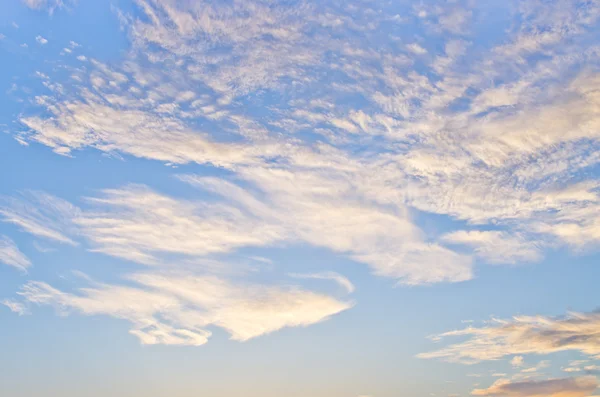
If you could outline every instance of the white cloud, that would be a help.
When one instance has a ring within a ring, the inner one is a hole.
[[[278,149],[284,149],[279,145],[254,145],[228,144],[213,141],[205,134],[190,129],[179,119],[168,114],[161,115],[135,108],[125,108],[123,102],[140,104],[133,98],[108,97],[109,100],[120,101],[118,106],[109,106],[101,96],[86,92],[86,102],[58,103],[45,99],[56,117],[52,119],[43,119],[39,117],[27,117],[20,120],[33,132],[23,136],[51,147],[59,154],[68,154],[75,150],[90,146],[106,152],[118,151],[140,157],[169,162],[178,164],[192,162],[228,167],[240,163],[249,163],[269,154],[276,155]],[[115,74],[111,74],[110,78],[114,79]]]
[[[240,247],[269,245],[285,237],[285,231],[279,227],[262,221],[235,208],[225,205],[179,200],[153,192],[146,187],[133,185],[121,189],[104,191],[104,196],[97,198],[89,198],[88,201],[98,207],[95,211],[86,211],[74,221],[93,245],[94,250],[144,263],[153,263],[157,261],[156,254],[163,253],[175,253],[196,256],[230,251]]]
[[[452,362],[471,364],[489,360],[496,360],[510,355],[536,354],[541,355],[564,351],[578,351],[594,358],[600,358],[600,338],[598,331],[600,324],[600,312],[590,313],[571,313],[565,317],[523,316],[515,317],[510,320],[503,320],[495,319],[490,326],[481,328],[471,327],[461,330],[447,332],[437,336],[436,339],[459,336],[467,337],[466,341],[448,346],[432,352],[419,354],[421,358],[434,358]]]
[[[472,13],[470,10],[458,7],[456,7],[448,12],[444,12],[439,16],[438,21],[439,24],[442,29],[450,32],[456,34],[464,34],[471,17]]]
[[[521,14],[524,18],[524,22],[514,28],[512,41],[497,48],[498,52],[504,56],[516,58],[545,50],[549,52],[552,47],[559,44],[570,37],[585,33],[587,27],[594,24],[600,15],[600,8],[597,3],[588,3],[578,0],[562,0],[549,3],[536,0],[519,3]]]
[[[6,236],[0,235],[0,263],[3,263],[7,265],[12,266],[22,271],[26,271],[27,268],[31,265],[31,261],[23,254],[12,240]]]
[[[200,187],[213,191],[229,201],[261,218],[280,224],[292,236],[315,245],[329,248],[334,251],[348,254],[355,260],[371,265],[376,273],[385,276],[399,278],[404,284],[418,284],[451,281],[463,281],[472,277],[470,257],[458,254],[436,244],[424,242],[419,229],[413,225],[402,210],[392,211],[374,203],[367,204],[366,199],[356,195],[357,190],[345,173],[311,172],[295,172],[274,168],[251,168],[240,171],[242,177],[260,189],[255,193],[247,192],[232,184],[218,179],[184,176],[183,180]]]
[[[39,237],[62,243],[73,245],[78,244],[67,235],[75,233],[72,222],[79,214],[78,208],[63,200],[42,192],[28,192],[20,198],[0,197],[0,217],[3,221],[14,224],[24,231]]]
[[[275,169],[252,169],[250,174],[241,173],[262,190],[248,190],[220,179],[210,177],[180,176],[181,180],[196,185],[220,198],[221,202],[182,200],[155,193],[144,186],[133,185],[120,189],[105,190],[102,196],[85,199],[91,208],[82,210],[57,198],[39,193],[35,194],[31,203],[11,198],[0,212],[6,219],[32,234],[65,243],[76,244],[72,236],[86,237],[92,250],[146,264],[157,264],[165,254],[182,254],[194,259],[211,254],[226,253],[243,247],[262,246],[303,241],[348,255],[356,260],[370,265],[377,274],[397,278],[404,284],[417,284],[468,280],[471,276],[471,259],[467,256],[461,255],[433,243],[424,242],[420,231],[401,213],[387,210],[375,203],[368,204],[348,195],[351,188],[346,178],[337,180],[314,173],[298,173]]]
[[[5,300],[0,301],[0,305],[1,304],[9,308],[12,312],[17,314],[20,316],[24,315],[29,314],[29,312],[25,304],[12,300],[5,299]]]
[[[425,54],[427,53],[427,50],[422,47],[417,43],[411,43],[406,46],[408,50],[418,55]]]
[[[26,303],[40,305],[51,305],[64,314],[75,312],[87,315],[105,315],[129,321],[132,325],[131,333],[144,344],[190,345],[201,345],[207,342],[211,335],[210,328],[217,327],[226,330],[233,340],[244,341],[288,327],[308,326],[324,320],[351,307],[353,303],[340,301],[331,297],[294,287],[282,287],[232,282],[212,276],[198,276],[187,274],[168,274],[144,273],[129,276],[132,286],[97,284],[81,289],[76,293],[62,292],[45,283],[32,281],[26,284],[19,293]]]
[[[37,37],[36,35],[36,40],[39,44],[44,45],[48,43],[48,40],[45,38],[39,35]]]
[[[439,214],[503,231],[453,231],[444,236],[445,243],[468,245],[480,259],[496,264],[538,261],[542,250],[567,244],[578,249],[597,245],[600,237],[598,184],[584,175],[586,170],[600,161],[598,73],[580,66],[597,64],[599,51],[588,45],[593,33],[586,30],[597,18],[598,6],[590,3],[581,9],[579,1],[543,2],[529,0],[520,4],[510,36],[498,46],[485,50],[466,41],[473,12],[462,1],[414,10],[424,23],[435,23],[434,34],[443,34],[439,52],[428,46],[431,57],[416,42],[403,48],[380,40],[378,50],[372,48],[385,18],[363,3],[349,11],[304,2],[301,7],[247,2],[138,2],[143,19],[120,13],[121,21],[133,43],[122,64],[106,65],[80,54],[87,66],[74,72],[77,83],[66,88],[48,84],[49,94],[35,98],[42,111],[19,118],[28,130],[16,136],[22,142],[38,142],[70,157],[87,148],[176,164],[196,163],[227,169],[227,178],[194,181],[215,191],[226,204],[154,196],[138,209],[131,204],[142,191],[130,192],[127,204],[108,196],[103,211],[76,220],[97,250],[148,263],[164,252],[197,255],[226,252],[245,246],[301,242],[327,248],[369,265],[375,273],[413,284],[472,279],[472,258],[447,248],[418,228],[412,215],[415,210]],[[189,217],[195,234],[205,233],[211,238],[200,241],[186,239],[181,232]],[[148,215],[159,208],[170,216],[157,217],[163,231],[152,230]],[[543,49],[545,54],[515,68],[513,55],[519,58]],[[282,101],[262,101],[263,94],[281,95]],[[306,130],[320,134],[319,141],[304,138]],[[251,116],[254,105],[264,110],[260,117]],[[363,97],[361,106],[347,98]]]
[[[442,241],[451,244],[460,244],[473,247],[475,254],[490,263],[509,263],[532,262],[541,259],[541,253],[539,248],[535,242],[528,241],[524,237],[519,235],[513,236],[501,231],[460,231],[449,232],[441,237]]]
[[[514,367],[522,367],[524,364],[524,360],[523,356],[515,356],[511,361],[511,365]]]
[[[291,274],[289,275],[296,278],[307,279],[314,279],[331,280],[335,282],[343,288],[344,288],[347,293],[351,293],[355,291],[355,287],[351,281],[347,278],[335,272],[318,272],[320,273],[299,274],[297,273]]]
[[[67,6],[71,4],[74,4],[76,0],[21,0],[25,5],[31,9],[38,10],[43,10],[47,11],[51,14],[57,9]]]
[[[521,369],[520,374],[520,376],[524,376],[523,375],[528,377],[534,374],[538,374],[540,370],[547,368],[550,366],[550,362],[546,360],[541,360],[538,364],[534,366]]]

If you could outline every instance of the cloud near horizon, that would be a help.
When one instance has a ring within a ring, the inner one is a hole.
[[[450,337],[466,337],[465,341],[453,344],[431,352],[418,354],[418,358],[439,359],[446,361],[467,364],[473,364],[490,360],[497,360],[512,355],[519,355],[530,354],[543,355],[565,351],[576,351],[595,359],[600,359],[600,311],[589,313],[570,313],[566,316],[562,317],[530,316],[516,316],[509,320],[493,319],[488,327],[470,327],[460,330],[445,332],[432,338],[438,342]]]
[[[596,378],[591,376],[555,379],[551,379],[539,381],[531,380],[512,382],[508,380],[498,380],[493,385],[486,389],[475,389],[471,394],[475,396],[517,397],[586,397],[591,396],[598,386],[598,382]]]

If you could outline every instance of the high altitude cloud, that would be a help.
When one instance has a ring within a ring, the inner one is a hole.
[[[211,335],[210,328],[217,327],[226,330],[234,340],[244,341],[288,327],[307,326],[324,320],[351,307],[352,303],[337,300],[331,297],[295,287],[283,287],[232,282],[212,276],[198,276],[191,274],[170,274],[142,273],[129,276],[130,285],[93,284],[74,293],[65,293],[45,283],[32,281],[26,284],[19,293],[26,303],[53,306],[64,315],[73,312],[89,315],[107,315],[129,321],[132,325],[131,331],[143,344],[200,345],[206,343]]]
[[[374,202],[369,203],[347,173],[317,170],[310,172],[296,173],[275,168],[266,168],[241,171],[242,177],[253,182],[260,190],[252,194],[228,182],[215,179],[192,176],[181,177],[184,181],[219,194],[227,201],[236,202],[238,206],[262,219],[268,219],[282,224],[290,236],[349,255],[356,260],[371,265],[376,272],[382,275],[400,278],[405,284],[416,284],[446,281],[462,281],[471,278],[471,259],[436,244],[425,242],[419,229],[413,225],[405,211],[401,210],[392,211]]]
[[[333,272],[320,272],[318,273],[300,274],[299,273],[289,275],[296,278],[305,279],[311,279],[332,280],[345,289],[347,293],[351,293],[355,291],[355,287],[349,279],[337,273]]]
[[[53,13],[55,9],[63,7],[73,3],[77,0],[21,0],[26,6],[32,9],[37,10],[46,10],[51,13]]]
[[[85,211],[80,217],[74,220],[79,226],[82,234],[90,240],[97,251],[145,263],[155,263],[155,253],[175,253],[197,256],[230,251],[245,246],[262,246],[285,238],[284,232],[278,225],[262,221],[227,205],[219,204],[198,203],[174,199],[154,192],[143,186],[130,186],[123,189],[105,191],[103,197],[88,199],[99,207],[96,211]]]
[[[14,242],[9,238],[5,236],[0,235],[0,262],[24,271],[31,265],[31,261],[21,252]]]
[[[470,327],[460,330],[447,332],[436,336],[436,341],[449,337],[467,337],[466,341],[450,345],[433,352],[418,354],[422,358],[431,358],[442,359],[446,361],[470,364],[488,360],[495,360],[511,355],[534,354],[541,355],[564,351],[577,351],[594,358],[600,358],[600,313],[596,312],[589,313],[571,313],[565,317],[523,316],[515,317],[511,320],[503,320],[495,319],[490,326],[478,328]]]
[[[598,382],[596,378],[591,376],[582,377],[553,379],[539,381],[531,380],[513,382],[504,379],[496,381],[493,385],[486,389],[475,389],[471,395],[480,396],[513,397],[586,397],[591,395],[598,386]]]
[[[1,202],[0,215],[23,230],[40,237],[71,244],[86,240],[93,250],[159,267],[164,254],[177,254],[196,259],[249,247],[304,243],[328,249],[369,266],[376,273],[409,285],[471,280],[473,256],[455,251],[457,245],[471,247],[474,256],[491,263],[516,263],[540,260],[544,250],[567,245],[579,251],[600,243],[600,185],[589,171],[600,163],[600,48],[589,44],[596,38],[600,3],[577,0],[512,2],[512,24],[492,46],[480,46],[472,35],[471,23],[485,16],[475,1],[414,5],[405,18],[423,29],[419,44],[398,36],[395,3],[208,1],[139,0],[136,12],[115,11],[131,42],[121,61],[104,64],[75,46],[64,52],[71,79],[52,76],[41,80],[46,92],[28,100],[36,106],[18,117],[24,129],[14,135],[22,144],[39,143],[61,155],[74,156],[86,149],[174,164],[194,163],[219,169],[218,176],[186,175],[179,179],[203,190],[196,198],[175,198],[138,185],[112,188],[88,200],[82,209],[46,198],[30,206],[11,199]],[[470,362],[529,352],[574,349],[596,356],[593,332],[586,339],[553,340],[540,319],[516,318],[509,325],[460,331],[472,339],[428,356]],[[421,213],[434,213],[467,224],[442,235],[418,225]],[[550,319],[550,324],[597,327],[594,313],[580,319]],[[176,339],[202,341],[207,335],[194,324]],[[53,301],[66,295],[68,303],[90,298],[85,290],[76,295],[52,292]],[[147,312],[128,316],[142,335]],[[533,334],[536,343],[511,343]],[[35,291],[51,287],[32,284]],[[426,46],[428,38],[436,41],[436,46]]]
[[[58,242],[73,245],[77,244],[67,235],[76,233],[71,221],[78,216],[79,209],[67,202],[54,196],[41,192],[28,192],[19,197],[0,197],[0,219],[4,221],[15,225],[24,231],[39,237],[44,238]]]
[[[158,264],[162,255],[179,254],[198,259],[207,255],[232,252],[236,249],[302,241],[348,255],[358,261],[368,264],[379,274],[400,279],[402,283],[413,284],[468,280],[472,275],[470,258],[433,243],[425,243],[421,231],[410,222],[408,215],[389,210],[375,203],[367,205],[355,196],[348,179],[328,179],[338,184],[324,188],[328,180],[317,173],[301,176],[275,169],[254,170],[251,176],[265,190],[252,192],[226,181],[210,177],[180,176],[181,180],[203,189],[219,198],[217,202],[211,202],[178,199],[157,193],[145,186],[133,185],[119,189],[105,190],[101,196],[85,199],[91,208],[78,208],[53,196],[36,194],[38,207],[34,208],[14,198],[6,199],[11,204],[4,213],[8,220],[35,235],[62,242],[77,243],[72,238],[86,238],[92,250],[146,264]],[[264,200],[264,193],[268,193],[271,200]],[[72,232],[72,237],[61,232]]]
[[[144,19],[121,13],[121,19],[133,39],[130,52],[122,64],[106,65],[92,59],[90,67],[73,70],[74,84],[49,86],[51,95],[39,96],[36,102],[52,116],[24,115],[20,120],[28,129],[17,138],[47,145],[63,155],[88,147],[172,163],[196,162],[229,169],[263,194],[276,208],[294,208],[300,239],[341,251],[373,266],[379,273],[404,278],[410,283],[470,279],[468,260],[420,233],[406,214],[412,209],[437,213],[479,224],[502,224],[507,234],[469,232],[469,242],[462,238],[460,243],[473,246],[476,254],[487,261],[514,263],[541,259],[538,247],[566,244],[578,249],[598,243],[598,183],[579,177],[599,160],[598,72],[579,66],[598,62],[597,49],[578,50],[591,35],[600,7],[575,0],[548,4],[530,0],[516,9],[523,24],[510,31],[504,42],[472,62],[467,27],[474,13],[462,4],[419,10],[415,15],[450,35],[442,50],[426,61],[436,79],[413,69],[416,57],[425,55],[413,45],[396,57],[387,56],[397,47],[377,39],[385,51],[374,51],[370,45],[388,18],[383,10],[376,11],[364,3],[362,12],[328,3],[269,6],[261,2],[239,1],[234,3],[153,1],[139,3]],[[341,205],[331,192],[303,191],[288,179],[351,191],[352,197]],[[354,245],[363,238],[350,234],[365,227],[383,248],[373,250]],[[533,55],[517,74],[510,65],[509,48],[523,56]],[[375,221],[398,233],[388,241],[371,228]],[[257,91],[282,96],[277,103],[257,103]],[[255,119],[244,108],[251,105],[266,108],[265,115]],[[412,274],[426,262],[431,262],[432,277]],[[356,224],[340,225],[346,211],[357,212]],[[414,249],[389,250],[400,239],[410,241]],[[553,38],[533,46],[523,43],[540,41],[539,32],[548,29]],[[350,93],[366,99],[358,107],[345,100]],[[319,135],[319,143],[302,137],[305,130]],[[335,72],[339,80],[322,77]],[[547,57],[533,56],[543,49]]]
[[[536,244],[529,241],[520,236],[511,236],[504,232],[496,231],[465,231],[459,230],[442,236],[442,240],[446,243],[464,245],[473,247],[476,255],[491,263],[506,263],[529,262],[539,260],[541,254]]]

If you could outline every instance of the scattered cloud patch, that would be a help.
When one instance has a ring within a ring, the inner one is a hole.
[[[512,236],[504,232],[496,231],[453,231],[441,237],[443,241],[450,244],[455,244],[468,246],[473,248],[476,255],[489,263],[507,263],[512,264],[526,262],[534,262],[541,259],[541,252],[536,243],[528,240],[521,235]]]
[[[0,263],[15,267],[23,272],[31,265],[31,261],[22,253],[12,239],[5,236],[0,235]]]
[[[69,5],[74,4],[75,0],[21,0],[23,4],[24,4],[31,9],[36,10],[40,10],[47,11],[50,15],[56,10],[65,7]]]
[[[489,327],[471,327],[461,330],[447,332],[436,337],[441,338],[464,336],[467,340],[432,352],[419,354],[421,358],[432,358],[467,364],[472,364],[484,361],[495,360],[511,355],[537,354],[542,355],[565,351],[576,351],[594,358],[600,358],[600,339],[598,332],[600,325],[600,313],[596,312],[589,313],[570,313],[564,317],[524,316],[515,317],[510,320],[494,319]],[[522,359],[514,357],[512,361],[516,364],[522,365]]]
[[[486,389],[477,389],[473,390],[472,395],[478,396],[517,397],[584,397],[591,396],[594,391],[598,386],[597,378],[590,376],[585,377],[552,379],[539,381],[532,380],[513,382],[506,380],[498,380],[493,385]]]
[[[29,314],[29,310],[28,310],[26,305],[20,302],[13,300],[5,299],[0,302],[0,304],[4,305],[14,313],[18,314],[20,316],[24,315]]]
[[[72,245],[78,245],[69,235],[77,233],[72,221],[78,217],[79,209],[66,201],[45,193],[33,191],[24,193],[21,197],[0,197],[0,220],[10,223],[18,227],[22,230],[36,236],[57,242]]]

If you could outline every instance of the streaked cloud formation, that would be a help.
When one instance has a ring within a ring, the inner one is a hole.
[[[319,272],[321,273],[299,274],[298,273],[289,275],[296,278],[330,280],[335,282],[349,293],[354,293],[355,287],[349,279],[335,272]]]
[[[43,192],[29,192],[17,197],[0,197],[0,216],[3,221],[16,225],[20,229],[35,236],[70,245],[76,245],[75,241],[67,235],[77,233],[73,228],[72,221],[77,217],[78,210],[76,207],[65,201]]]
[[[75,2],[77,0],[21,0],[25,5],[31,9],[36,10],[42,10],[47,11],[51,14],[57,9],[67,6]]]
[[[451,331],[435,336],[436,341],[449,337],[467,337],[466,341],[450,345],[439,350],[418,355],[422,358],[435,358],[457,363],[471,364],[489,360],[495,360],[512,355],[535,354],[547,354],[564,351],[577,351],[596,359],[600,359],[600,313],[596,312],[589,313],[569,313],[566,317],[520,316],[507,320],[494,319],[488,327],[469,327],[461,330]],[[514,358],[512,362],[516,364],[522,363],[522,359]]]
[[[51,245],[75,247],[128,262],[134,268],[107,281],[79,280],[71,293],[40,280],[26,280],[17,297],[3,303],[21,315],[36,305],[50,305],[63,314],[105,315],[129,322],[132,332],[143,344],[203,345],[216,327],[224,330],[235,340],[243,341],[287,327],[310,326],[353,307],[353,301],[304,286],[320,279],[327,289],[337,283],[345,297],[356,292],[352,281],[329,268],[267,276],[268,282],[254,280],[265,274],[259,265],[249,271],[240,259],[244,250],[311,246],[367,267],[371,273],[405,286],[466,282],[475,278],[477,266],[536,263],[558,249],[577,255],[596,249],[600,240],[600,186],[596,173],[600,158],[600,49],[597,45],[600,5],[596,0],[512,1],[506,6],[511,20],[498,37],[482,43],[477,35],[490,11],[483,2],[456,1],[408,5],[400,15],[390,2],[228,1],[137,0],[134,7],[112,8],[130,44],[121,56],[106,62],[75,42],[63,43],[57,69],[35,73],[42,92],[22,98],[29,106],[19,114],[14,138],[24,146],[39,145],[74,162],[85,153],[99,153],[113,160],[159,162],[174,168],[175,190],[132,182],[88,191],[78,201],[35,191],[4,196],[0,202],[1,220]],[[524,316],[437,335],[437,339],[462,336],[465,340],[419,356],[467,364],[508,359],[524,378],[501,379],[486,389],[476,389],[474,395],[523,396],[589,396],[595,383],[590,377],[532,380],[547,363],[522,369],[525,355],[572,351],[600,359],[599,314],[571,314],[564,318]],[[0,261],[25,270],[31,263],[9,238],[2,238]],[[25,0],[29,8],[53,11],[65,5],[60,1]],[[45,37],[33,35],[41,46],[49,42]],[[408,36],[403,29],[408,23],[416,29]]]
[[[227,211],[247,214],[230,238],[221,234],[211,247],[186,247],[200,253],[297,239],[334,250],[371,266],[377,274],[397,278],[406,285],[472,279],[471,257],[454,249],[468,248],[479,261],[494,263],[536,262],[543,258],[543,250],[565,245],[580,250],[598,242],[598,183],[583,176],[598,160],[598,73],[581,65],[597,62],[596,47],[576,51],[588,41],[600,13],[598,4],[567,0],[551,4],[529,1],[518,9],[524,21],[501,43],[467,65],[463,60],[476,56],[466,39],[469,24],[476,14],[460,5],[417,11],[417,16],[450,35],[442,53],[429,55],[425,62],[433,76],[413,69],[418,57],[429,53],[419,43],[407,43],[406,52],[393,57],[369,48],[379,26],[387,22],[385,10],[374,11],[365,3],[360,13],[331,3],[269,6],[260,2],[190,3],[158,1],[138,3],[146,18],[118,13],[133,42],[130,52],[123,64],[107,65],[91,58],[89,67],[72,69],[73,81],[47,85],[50,94],[36,97],[37,104],[51,116],[25,115],[20,120],[27,129],[17,137],[23,142],[41,142],[63,156],[88,147],[176,164],[199,163],[229,170],[234,178],[205,179],[187,175],[183,179],[202,188],[226,192]],[[474,229],[448,233],[440,239],[423,233],[409,215],[415,210],[435,213],[467,221]],[[258,120],[243,111],[253,93],[266,91],[279,96],[276,103],[253,102],[251,106],[268,106],[269,112]],[[99,250],[128,253],[149,262],[150,243],[120,240],[130,248],[101,246]],[[511,71],[509,53],[519,55],[522,72]],[[262,240],[241,230],[244,221],[252,224]],[[89,231],[113,233],[109,228],[96,228],[91,220],[84,220]],[[326,71],[340,73],[340,81],[319,78]],[[123,216],[125,202],[107,201]],[[318,135],[317,140],[305,138],[306,130]],[[363,99],[347,102],[349,94]],[[542,50],[547,57],[533,56]]]
[[[30,260],[21,252],[12,239],[8,238],[10,237],[0,235],[0,263],[15,267],[21,271],[25,271],[31,264]]]
[[[258,285],[236,284],[213,276],[201,277],[190,274],[169,274],[141,273],[128,276],[133,285],[116,285],[96,284],[82,289],[76,294],[62,292],[43,282],[28,282],[19,293],[28,303],[53,306],[63,314],[75,312],[87,315],[107,315],[129,321],[132,325],[131,331],[143,344],[200,345],[206,343],[211,335],[210,327],[224,328],[234,340],[243,341],[275,331],[285,327],[311,325],[349,308],[353,305],[324,295],[292,287],[288,288]]]

